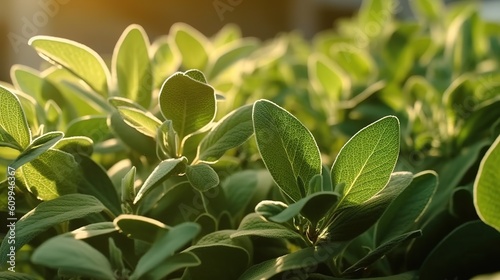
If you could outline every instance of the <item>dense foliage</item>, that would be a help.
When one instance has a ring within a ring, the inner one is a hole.
[[[423,0],[413,1],[416,21],[402,21],[393,17],[398,5],[397,1],[365,0],[358,16],[340,21],[336,28],[316,35],[311,43],[292,32],[268,41],[242,37],[238,28],[230,24],[209,39],[186,24],[174,24],[168,34],[151,43],[143,28],[131,24],[119,38],[109,63],[87,46],[66,39],[37,35],[28,42],[48,63],[41,71],[14,64],[11,73],[12,83],[0,84],[0,176],[0,218],[7,221],[16,219],[15,226],[4,228],[0,252],[0,266],[8,270],[10,253],[15,252],[15,271],[0,272],[1,279],[323,279],[359,278],[402,279],[468,279],[476,275],[500,271],[500,239],[500,109],[500,24],[485,22],[472,4],[444,7],[439,1]]]

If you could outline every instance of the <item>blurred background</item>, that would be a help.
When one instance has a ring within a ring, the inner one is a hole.
[[[104,56],[111,53],[115,44],[123,30],[132,23],[137,23],[144,27],[151,41],[157,37],[168,33],[171,25],[177,22],[185,22],[209,37],[228,23],[235,23],[240,27],[244,36],[252,36],[264,39],[270,38],[281,32],[298,30],[307,38],[322,30],[331,28],[338,17],[347,17],[355,13],[361,4],[361,0],[276,0],[272,1],[228,0],[187,0],[181,1],[91,0],[2,0],[0,6],[0,80],[10,82],[9,71],[12,64],[22,64],[39,69],[41,60],[27,43],[33,35],[48,35],[66,38],[85,44]],[[485,17],[500,19],[500,1],[484,1],[482,10]],[[400,0],[398,17],[411,17],[408,0]]]

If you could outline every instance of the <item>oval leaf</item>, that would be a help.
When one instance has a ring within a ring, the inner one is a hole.
[[[310,131],[298,120],[284,109],[269,101],[265,100],[260,100],[254,103],[253,112],[253,121],[255,134],[260,154],[267,168],[282,191],[293,200],[297,201],[305,196],[306,191],[303,185],[298,184],[299,178],[303,182],[309,182],[314,175],[321,174],[322,169],[320,154],[316,143]]]
[[[16,240],[16,248],[18,249],[30,241],[39,234],[51,227],[59,224],[63,222],[84,217],[90,214],[98,213],[106,209],[104,205],[98,200],[92,196],[80,194],[69,194],[49,201],[43,202],[22,217],[16,224],[15,230]],[[4,239],[0,247],[0,259],[1,263],[5,263],[9,247],[8,239]]]
[[[172,34],[177,48],[180,52],[182,57],[182,64],[185,69],[199,69],[203,70],[206,65],[208,61],[208,52],[206,48],[210,45],[210,41],[202,34],[198,31],[192,27],[186,24],[182,23],[175,23],[170,30],[170,34]]]
[[[111,265],[106,257],[96,249],[84,242],[76,239],[65,237],[55,237],[45,242],[36,249],[33,254],[31,259],[33,263],[49,267],[56,269],[60,269],[67,273],[75,275],[89,277],[97,279],[114,279],[114,274]]]
[[[186,175],[189,181],[194,188],[202,192],[209,190],[215,187],[219,184],[219,178],[217,174],[214,169],[210,166],[206,164],[198,164],[196,165],[191,165],[186,167]]]
[[[498,203],[500,200],[500,173],[498,172],[500,164],[500,135],[489,149],[481,161],[477,176],[474,183],[474,204],[479,217],[487,224],[500,231],[500,208]]]
[[[140,240],[149,243],[155,242],[156,237],[169,231],[169,227],[168,226],[154,219],[142,216],[136,215],[123,214],[115,218],[113,222],[116,227],[120,229],[127,237]]]
[[[331,170],[331,177],[333,186],[343,183],[345,184],[339,208],[350,204],[359,204],[369,199],[387,185],[398,158],[400,137],[399,132],[399,122],[397,118],[393,116],[389,116],[381,119],[364,128],[357,133],[343,146],[334,163]]]
[[[207,162],[215,162],[228,150],[239,146],[245,142],[253,134],[252,113],[252,105],[248,105],[239,108],[230,113],[220,120],[216,126],[210,131],[206,137],[204,137],[198,148],[198,153],[197,158],[202,161]]]
[[[161,162],[158,165],[150,174],[141,187],[136,195],[134,201],[134,205],[151,189],[157,186],[169,177],[177,173],[181,173],[180,171],[184,169],[183,161],[185,164],[186,158],[181,158],[179,159],[168,159]]]
[[[116,82],[120,96],[133,100],[147,109],[151,102],[152,89],[153,85],[153,75],[148,50],[150,43],[145,31],[141,26],[134,24],[127,27],[119,39],[115,47],[113,54],[112,63],[113,77]]]
[[[57,143],[61,139],[65,136],[61,131],[52,131],[40,136],[33,140],[33,141],[18,157],[11,165],[11,167],[16,169],[25,164],[35,159],[43,153],[45,152]]]
[[[2,86],[0,86],[0,146],[8,146],[21,151],[28,146],[31,141],[31,135],[25,115],[17,96]]]
[[[198,234],[200,230],[200,226],[195,223],[187,222],[171,228],[168,232],[159,237],[153,244],[149,250],[143,255],[137,264],[136,269],[130,277],[132,279],[141,279],[141,276],[153,270],[171,256],[178,250],[184,246]]]
[[[211,86],[196,80],[183,73],[176,73],[167,79],[160,90],[159,101],[161,112],[165,118],[172,121],[174,129],[178,134],[181,140],[187,136],[203,128],[211,122],[215,118],[216,100],[214,90]]]
[[[110,76],[109,71],[101,57],[94,51],[86,46],[70,40],[48,36],[35,36],[29,40],[29,44],[34,47],[41,57],[52,63],[55,63],[62,66],[87,83],[91,88],[105,98],[108,93],[108,81]]]

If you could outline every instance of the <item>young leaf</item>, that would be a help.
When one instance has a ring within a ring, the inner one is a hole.
[[[203,139],[198,147],[198,151],[197,158],[202,161],[207,162],[215,162],[229,149],[237,147],[246,141],[253,134],[252,113],[252,105],[248,105],[239,108],[230,113],[220,120],[216,126]]]
[[[176,73],[167,79],[160,90],[159,101],[160,108],[162,113],[165,118],[172,121],[173,126],[179,137],[182,141],[187,136],[205,127],[214,119],[216,110],[216,103],[214,89],[210,86],[194,79],[183,73]]]
[[[124,203],[133,202],[134,199],[136,194],[135,195],[135,191],[136,169],[134,165],[132,167],[121,180],[121,202]]]
[[[16,250],[26,244],[39,234],[54,226],[63,222],[84,217],[90,214],[98,213],[106,209],[104,205],[93,196],[78,194],[68,194],[49,201],[43,202],[22,217],[17,221],[15,230],[16,242]],[[5,263],[9,248],[8,239],[3,239],[0,248],[1,253],[0,258],[1,263]]]
[[[375,241],[378,246],[408,231],[415,224],[427,207],[437,187],[438,181],[437,174],[432,171],[427,171],[415,175],[412,182],[402,192],[390,205],[379,220],[376,226],[375,233]]]
[[[112,70],[113,78],[117,84],[118,90],[120,95],[132,100],[146,108],[150,107],[153,82],[153,75],[148,50],[150,43],[145,31],[141,26],[134,24],[127,27],[122,34],[115,47],[112,60]]]
[[[167,232],[171,228],[166,225],[154,219],[142,216],[136,215],[122,214],[114,219],[113,223],[120,231],[124,233],[127,237],[143,241],[149,243],[153,243],[158,236]]]
[[[299,177],[304,182],[309,182],[314,175],[321,174],[322,169],[320,154],[316,143],[310,131],[305,128],[302,123],[284,109],[269,101],[265,100],[260,100],[254,103],[253,112],[253,121],[255,134],[260,154],[267,168],[282,191],[293,200],[297,201],[305,196],[306,190],[298,182]]]
[[[16,169],[25,164],[35,159],[40,155],[45,152],[57,143],[61,139],[63,138],[64,134],[58,131],[52,131],[40,136],[33,140],[33,141],[18,157],[10,166],[15,169]]]
[[[161,264],[169,257],[184,246],[196,236],[200,230],[199,225],[190,222],[186,222],[170,229],[169,231],[158,238],[151,247],[141,258],[137,264],[136,269],[130,277],[130,279],[141,279],[141,277]]]
[[[91,88],[105,98],[108,93],[108,81],[110,76],[109,71],[101,57],[93,50],[81,44],[70,40],[47,36],[35,36],[29,40],[29,44],[34,47],[41,57],[52,63],[60,65],[67,69],[72,73],[87,83]]]
[[[498,203],[500,200],[500,189],[499,185],[500,179],[500,175],[498,171],[500,164],[500,135],[488,150],[482,160],[474,184],[474,203],[477,213],[482,221],[500,231],[500,208]]]
[[[331,174],[332,184],[335,186],[342,183],[346,183],[339,207],[343,207],[353,204],[359,204],[364,202],[385,187],[395,166],[399,153],[399,122],[397,118],[393,116],[389,116],[381,119],[364,128],[357,133],[343,146],[334,163],[331,170]]]
[[[180,51],[182,58],[182,64],[184,67],[184,69],[199,69],[203,70],[208,62],[208,55],[210,46],[210,42],[205,36],[195,29],[190,26],[186,24],[180,23],[175,23],[171,28],[170,33],[173,37],[179,51]]]
[[[139,190],[134,200],[134,205],[151,189],[157,186],[167,179],[172,175],[184,172],[186,160],[185,158],[180,158],[178,159],[168,159],[163,161],[159,163],[157,167],[152,171]]]
[[[207,84],[207,80],[204,74],[200,70],[196,69],[191,69],[187,71],[184,74],[189,77],[197,81],[202,83]]]
[[[28,146],[31,141],[31,135],[25,115],[18,98],[11,92],[2,86],[0,86],[0,146],[7,146],[21,151]]]
[[[218,175],[212,167],[206,164],[198,164],[196,165],[190,165],[186,167],[186,175],[189,181],[193,187],[199,191],[203,192],[211,189],[219,185],[219,179]]]
[[[160,126],[161,126],[162,122],[152,114],[148,112],[142,111],[138,109],[129,107],[119,106],[118,110],[126,123],[133,127],[143,134],[153,138],[156,137],[157,131]]]
[[[61,269],[70,274],[104,280],[115,278],[111,265],[106,257],[97,250],[86,243],[82,241],[66,237],[55,237],[45,242],[36,249],[33,254],[31,259],[33,263],[57,269]]]

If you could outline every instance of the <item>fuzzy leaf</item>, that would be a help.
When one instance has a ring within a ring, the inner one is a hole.
[[[91,88],[105,98],[108,93],[108,81],[110,76],[109,71],[101,57],[94,51],[86,46],[70,40],[47,36],[35,36],[29,40],[29,44],[34,47],[41,57],[52,63],[62,66],[87,83]]]
[[[474,184],[474,204],[479,217],[487,224],[500,231],[500,207],[499,203],[500,199],[500,175],[499,171],[500,161],[500,135],[488,150],[482,160]]]
[[[160,91],[159,102],[162,114],[167,119],[172,121],[175,130],[181,140],[187,136],[207,126],[215,118],[216,102],[214,89],[210,86],[194,79],[183,73],[176,73],[168,78],[163,85]]]
[[[253,121],[255,134],[260,154],[267,168],[282,191],[293,200],[297,201],[305,196],[306,191],[304,187],[300,185],[298,181],[309,182],[312,177],[317,174],[321,174],[322,169],[320,153],[314,138],[310,132],[302,123],[284,109],[269,101],[265,100],[260,100],[254,103],[253,112]]]
[[[120,95],[136,102],[146,108],[148,108],[151,102],[153,82],[153,75],[148,50],[150,44],[146,33],[141,26],[134,24],[127,27],[119,39],[115,47],[113,54],[112,64],[113,76],[117,83],[118,90]]]
[[[0,85],[0,146],[7,146],[21,151],[28,146],[31,141],[31,135],[27,121],[19,100],[16,95]]]
[[[239,108],[222,118],[214,128],[210,131],[206,137],[204,137],[198,148],[198,154],[197,158],[202,161],[209,162],[215,162],[228,150],[239,146],[247,140],[253,134],[252,113],[252,105],[248,105]]]
[[[331,170],[331,175],[333,186],[344,183],[345,185],[341,201],[338,207],[344,207],[352,204],[356,205],[364,202],[370,198],[386,186],[397,161],[399,153],[399,122],[397,118],[393,116],[388,116],[377,121],[364,128],[357,133],[343,146],[334,163]]]

